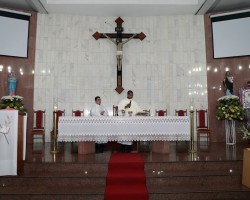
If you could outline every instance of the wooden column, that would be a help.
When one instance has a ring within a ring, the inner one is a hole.
[[[18,133],[17,150],[17,174],[19,175],[23,173],[24,166],[23,155],[23,143],[24,127],[24,117],[26,114],[27,113],[19,112],[18,115]]]

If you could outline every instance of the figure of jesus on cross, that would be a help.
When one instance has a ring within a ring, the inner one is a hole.
[[[116,24],[117,22],[117,26],[115,29],[116,33],[103,33],[95,32],[93,35],[93,37],[97,40],[101,38],[107,39],[114,43],[116,46],[116,50],[117,70],[117,88],[115,89],[119,94],[124,90],[122,87],[122,68],[123,50],[123,46],[132,39],[138,39],[142,40],[147,36],[142,32],[138,34],[127,33],[123,33],[123,29],[122,25],[123,21],[120,17],[115,20]],[[123,39],[127,39],[125,40],[123,42]]]
[[[116,55],[117,61],[118,71],[121,71],[122,67],[123,50],[123,45],[128,42],[138,34],[135,34],[131,36],[131,37],[126,40],[121,42],[118,40],[119,41],[114,40],[107,35],[108,34],[103,33],[104,36],[116,45],[117,49],[116,50]]]

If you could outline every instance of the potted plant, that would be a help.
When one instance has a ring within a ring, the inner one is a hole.
[[[239,97],[234,95],[229,95],[231,96],[224,96],[220,98],[217,100],[216,113],[216,118],[219,120],[225,120],[226,140],[226,144],[234,144],[236,143],[235,126],[235,120],[239,120],[241,121],[243,120],[245,115],[245,111],[243,107],[241,105],[239,99]]]
[[[219,120],[243,120],[245,115],[245,113],[244,109],[241,105],[239,101],[239,97],[234,95],[230,95],[232,96],[224,96],[220,98],[217,100],[216,113],[216,118]]]
[[[4,96],[1,98],[2,102],[0,104],[0,109],[12,108],[20,111],[25,112],[28,110],[26,109],[25,109],[22,102],[23,98],[23,97],[16,95],[10,96],[10,95],[8,96]]]

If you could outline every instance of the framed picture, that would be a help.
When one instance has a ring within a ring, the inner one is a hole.
[[[250,90],[243,90],[242,95],[242,102],[243,108],[246,108],[244,109],[249,108],[250,108]]]

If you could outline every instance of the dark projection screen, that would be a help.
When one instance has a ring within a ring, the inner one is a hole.
[[[28,56],[28,38],[29,28],[30,14],[20,14],[20,12],[8,12],[10,11],[4,9],[0,9],[0,55],[27,58]]]
[[[212,28],[213,46],[213,50],[214,58],[225,58],[229,57],[248,56],[250,55],[250,12],[232,14],[220,16],[220,15],[211,16]]]

